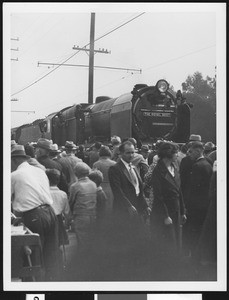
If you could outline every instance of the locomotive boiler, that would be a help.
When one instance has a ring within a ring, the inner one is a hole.
[[[190,133],[190,109],[182,119],[183,110],[178,107],[177,95],[181,96],[181,93],[176,93],[170,89],[167,81],[163,80],[159,80],[155,86],[149,86],[145,84],[136,84],[131,92],[122,95],[116,98],[112,98],[105,96],[97,97],[94,104],[81,103],[63,109],[50,115],[44,119],[40,121],[39,126],[33,124],[27,124],[25,132],[24,124],[16,130],[19,137],[18,142],[22,141],[26,143],[26,132],[29,132],[27,141],[30,142],[41,137],[45,137],[52,140],[60,146],[65,144],[66,140],[70,140],[77,144],[90,144],[96,141],[100,141],[104,143],[108,143],[112,135],[118,135],[123,139],[129,137],[133,137],[137,140],[138,144],[153,142],[159,138],[169,139],[180,143],[185,142]],[[32,139],[32,133],[34,130],[34,136]],[[23,132],[23,139],[21,138]]]
[[[137,84],[131,92],[112,99],[108,97],[98,98],[96,103],[87,107],[87,112],[85,112],[85,134],[88,139],[94,139],[102,141],[109,140],[111,136],[116,135],[120,136],[123,139],[129,137],[133,137],[140,143],[151,142],[159,138],[165,138],[182,142],[184,141],[179,140],[178,134],[179,129],[177,126],[177,101],[176,94],[169,88],[169,84],[164,80],[159,80],[155,86],[149,86],[145,84]]]

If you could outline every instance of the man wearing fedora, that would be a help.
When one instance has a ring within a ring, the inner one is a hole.
[[[61,164],[56,160],[54,160],[49,157],[50,151],[52,151],[52,143],[50,140],[43,138],[39,138],[35,146],[35,155],[39,163],[43,165],[46,169],[56,169],[60,171],[61,173],[60,182],[58,185],[59,188],[65,192],[68,193],[68,188],[65,176],[63,172]]]
[[[83,161],[79,158],[75,156],[75,155],[77,148],[73,141],[66,141],[64,149],[66,153],[66,155],[61,157],[59,160],[59,162],[61,165],[66,178],[66,181],[69,188],[71,184],[77,180],[74,172],[74,168],[78,162],[82,162]]]
[[[184,199],[184,201],[186,201],[187,195],[189,192],[189,185],[192,167],[192,166],[194,162],[190,157],[189,154],[189,149],[192,143],[197,141],[200,142],[201,142],[201,135],[191,134],[188,142],[186,145],[188,150],[187,149],[186,156],[181,160],[180,165],[180,171],[181,187]]]
[[[209,205],[209,194],[210,180],[213,172],[211,164],[207,160],[203,155],[204,149],[204,145],[200,141],[196,141],[191,144],[189,151],[189,156],[192,162],[193,162],[192,167],[190,179],[188,183],[189,187],[189,195],[188,193],[186,204],[188,220],[186,225],[187,225],[187,238],[189,241],[188,243],[192,255],[198,242]]]
[[[14,213],[22,216],[23,222],[33,233],[38,233],[40,236],[42,246],[46,280],[54,280],[58,270],[58,246],[57,223],[56,217],[51,205],[53,201],[50,193],[48,177],[43,170],[39,168],[30,165],[27,161],[30,157],[25,154],[24,146],[20,145],[15,145],[11,152],[11,194],[12,208]]]
[[[60,157],[61,150],[58,149],[58,145],[56,144],[52,144],[51,147],[51,149],[49,153],[49,156],[52,160],[57,161],[61,158]]]

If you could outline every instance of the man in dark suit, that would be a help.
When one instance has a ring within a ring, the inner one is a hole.
[[[113,207],[113,230],[111,230],[110,242],[117,251],[121,251],[123,256],[125,252],[130,258],[133,251],[143,251],[144,244],[147,240],[147,229],[144,221],[149,213],[149,209],[143,194],[143,184],[140,176],[135,167],[131,163],[135,150],[133,145],[130,141],[126,141],[119,147],[120,153],[120,158],[116,164],[109,169],[108,174],[111,188],[114,196]]]
[[[187,239],[189,240],[191,253],[193,253],[199,238],[209,205],[209,192],[210,180],[213,172],[211,164],[207,160],[203,155],[204,147],[202,143],[198,141],[192,143],[191,147],[189,149],[189,156],[193,162],[189,185],[189,194],[187,198],[186,209],[187,207]]]
[[[112,191],[114,195],[114,204],[113,206],[114,212],[118,212],[120,215],[123,214],[127,216],[133,216],[140,215],[146,213],[149,209],[143,194],[143,184],[139,174],[136,169],[131,162],[134,156],[135,151],[134,147],[132,143],[126,140],[119,148],[121,156],[120,160],[113,166],[110,167],[108,174]]]
[[[179,169],[180,173],[181,184],[181,188],[183,195],[184,201],[186,204],[187,198],[188,196],[189,198],[190,190],[189,192],[190,186],[190,181],[192,169],[192,167],[195,162],[195,160],[190,158],[189,153],[189,148],[191,147],[192,143],[197,141],[201,142],[201,135],[191,134],[189,138],[189,140],[186,144],[188,151],[187,149],[186,155],[181,161]]]

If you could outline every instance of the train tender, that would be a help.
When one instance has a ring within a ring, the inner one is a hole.
[[[111,136],[118,135],[123,139],[129,137],[133,137],[140,143],[150,143],[159,138],[164,138],[178,142],[186,142],[179,132],[183,131],[183,136],[189,136],[190,126],[190,113],[185,115],[186,126],[177,120],[182,119],[179,115],[179,111],[177,103],[177,96],[175,92],[170,89],[167,81],[163,80],[159,80],[155,86],[149,86],[145,84],[136,84],[131,92],[120,96],[116,98],[112,98],[104,96],[96,98],[95,104],[89,104],[83,103],[62,109],[61,111],[51,114],[40,122],[40,135],[53,140],[53,142],[63,146],[66,140],[73,140],[76,144],[85,143],[91,143],[97,140],[105,143],[110,141]]]

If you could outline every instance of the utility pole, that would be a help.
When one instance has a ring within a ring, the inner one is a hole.
[[[76,50],[90,51],[89,52],[89,72],[88,91],[88,102],[89,104],[93,104],[93,91],[94,73],[94,53],[104,53],[106,54],[111,53],[106,50],[102,49],[96,50],[94,48],[95,37],[94,39],[95,33],[95,13],[91,13],[91,17],[90,36],[90,45],[88,50],[85,46],[85,48],[75,47],[74,45],[73,49]]]
[[[95,37],[94,39],[95,31],[95,13],[91,13],[91,17],[90,38],[90,46],[89,48],[76,46],[74,44],[73,50],[84,51],[89,55],[89,67],[88,65],[78,64],[72,64],[45,62],[38,62],[38,67],[41,65],[60,66],[83,67],[87,67],[89,68],[89,72],[88,93],[88,102],[89,104],[93,104],[93,88],[94,72],[94,68],[107,69],[120,70],[124,70],[133,74],[133,72],[137,72],[141,74],[142,70],[140,69],[124,68],[105,66],[94,66],[94,54],[99,53],[107,54],[111,54],[111,52],[106,49],[102,48],[102,49],[95,50],[94,47]]]
[[[88,91],[88,102],[89,104],[93,104],[93,86],[94,68],[94,44],[95,26],[95,13],[91,13],[91,20],[90,37],[90,44],[89,61],[89,74]]]

